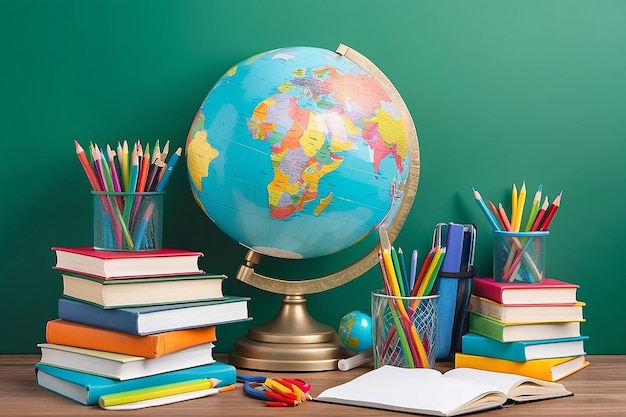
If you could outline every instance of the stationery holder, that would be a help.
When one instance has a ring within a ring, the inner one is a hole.
[[[164,192],[112,192],[92,191],[93,198],[94,240],[93,247],[100,250],[119,251],[145,251],[162,249],[163,205]]]
[[[441,246],[445,238],[446,257],[437,277],[434,290],[439,293],[437,332],[437,360],[452,360],[455,353],[461,350],[461,337],[468,331],[469,323],[469,305],[472,288],[472,279],[477,275],[473,263],[477,230],[475,224],[439,223],[435,228],[433,235],[433,245]]]

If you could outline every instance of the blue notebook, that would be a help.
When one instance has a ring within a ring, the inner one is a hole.
[[[440,295],[438,302],[437,345],[437,349],[436,360],[442,360],[448,358],[451,350],[452,335],[458,295],[458,279],[450,278],[438,277],[435,285],[435,289]],[[463,255],[464,225],[450,222],[447,226],[446,241],[446,253],[440,269],[440,273],[450,273],[454,274],[460,272],[462,253]]]
[[[64,369],[39,363],[35,364],[35,375],[37,384],[46,389],[85,405],[93,405],[97,404],[99,397],[103,395],[185,381],[206,378],[216,378],[222,381],[218,386],[230,385],[236,382],[236,368],[231,365],[219,362],[215,362],[211,364],[139,378],[122,381],[81,372]]]

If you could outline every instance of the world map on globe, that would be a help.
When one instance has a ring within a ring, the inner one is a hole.
[[[403,197],[403,187],[407,179],[409,162],[409,136],[398,103],[394,102],[382,83],[360,66],[336,52],[314,47],[292,47],[273,50],[253,56],[233,66],[217,81],[204,100],[193,121],[186,143],[187,168],[193,196],[206,215],[225,233],[243,245],[261,254],[290,259],[310,258],[335,253],[358,242],[382,224],[392,220]]]

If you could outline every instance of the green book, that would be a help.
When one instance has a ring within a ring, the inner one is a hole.
[[[532,340],[553,339],[580,336],[580,321],[562,322],[526,323],[507,324],[471,310],[469,329],[472,332],[503,342],[526,341]]]

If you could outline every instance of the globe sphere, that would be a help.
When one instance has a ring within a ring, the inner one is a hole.
[[[309,258],[333,254],[357,243],[385,222],[392,222],[402,201],[410,164],[409,135],[398,104],[391,97],[380,81],[354,62],[335,52],[316,47],[288,47],[265,52],[251,57],[233,66],[212,87],[195,116],[186,143],[187,168],[193,196],[205,214],[225,233],[246,247],[260,254],[289,259]]]
[[[372,327],[372,320],[370,316],[359,311],[352,311],[342,317],[339,325],[338,332],[342,344],[348,349],[357,352],[365,351],[372,348],[373,344]]]

